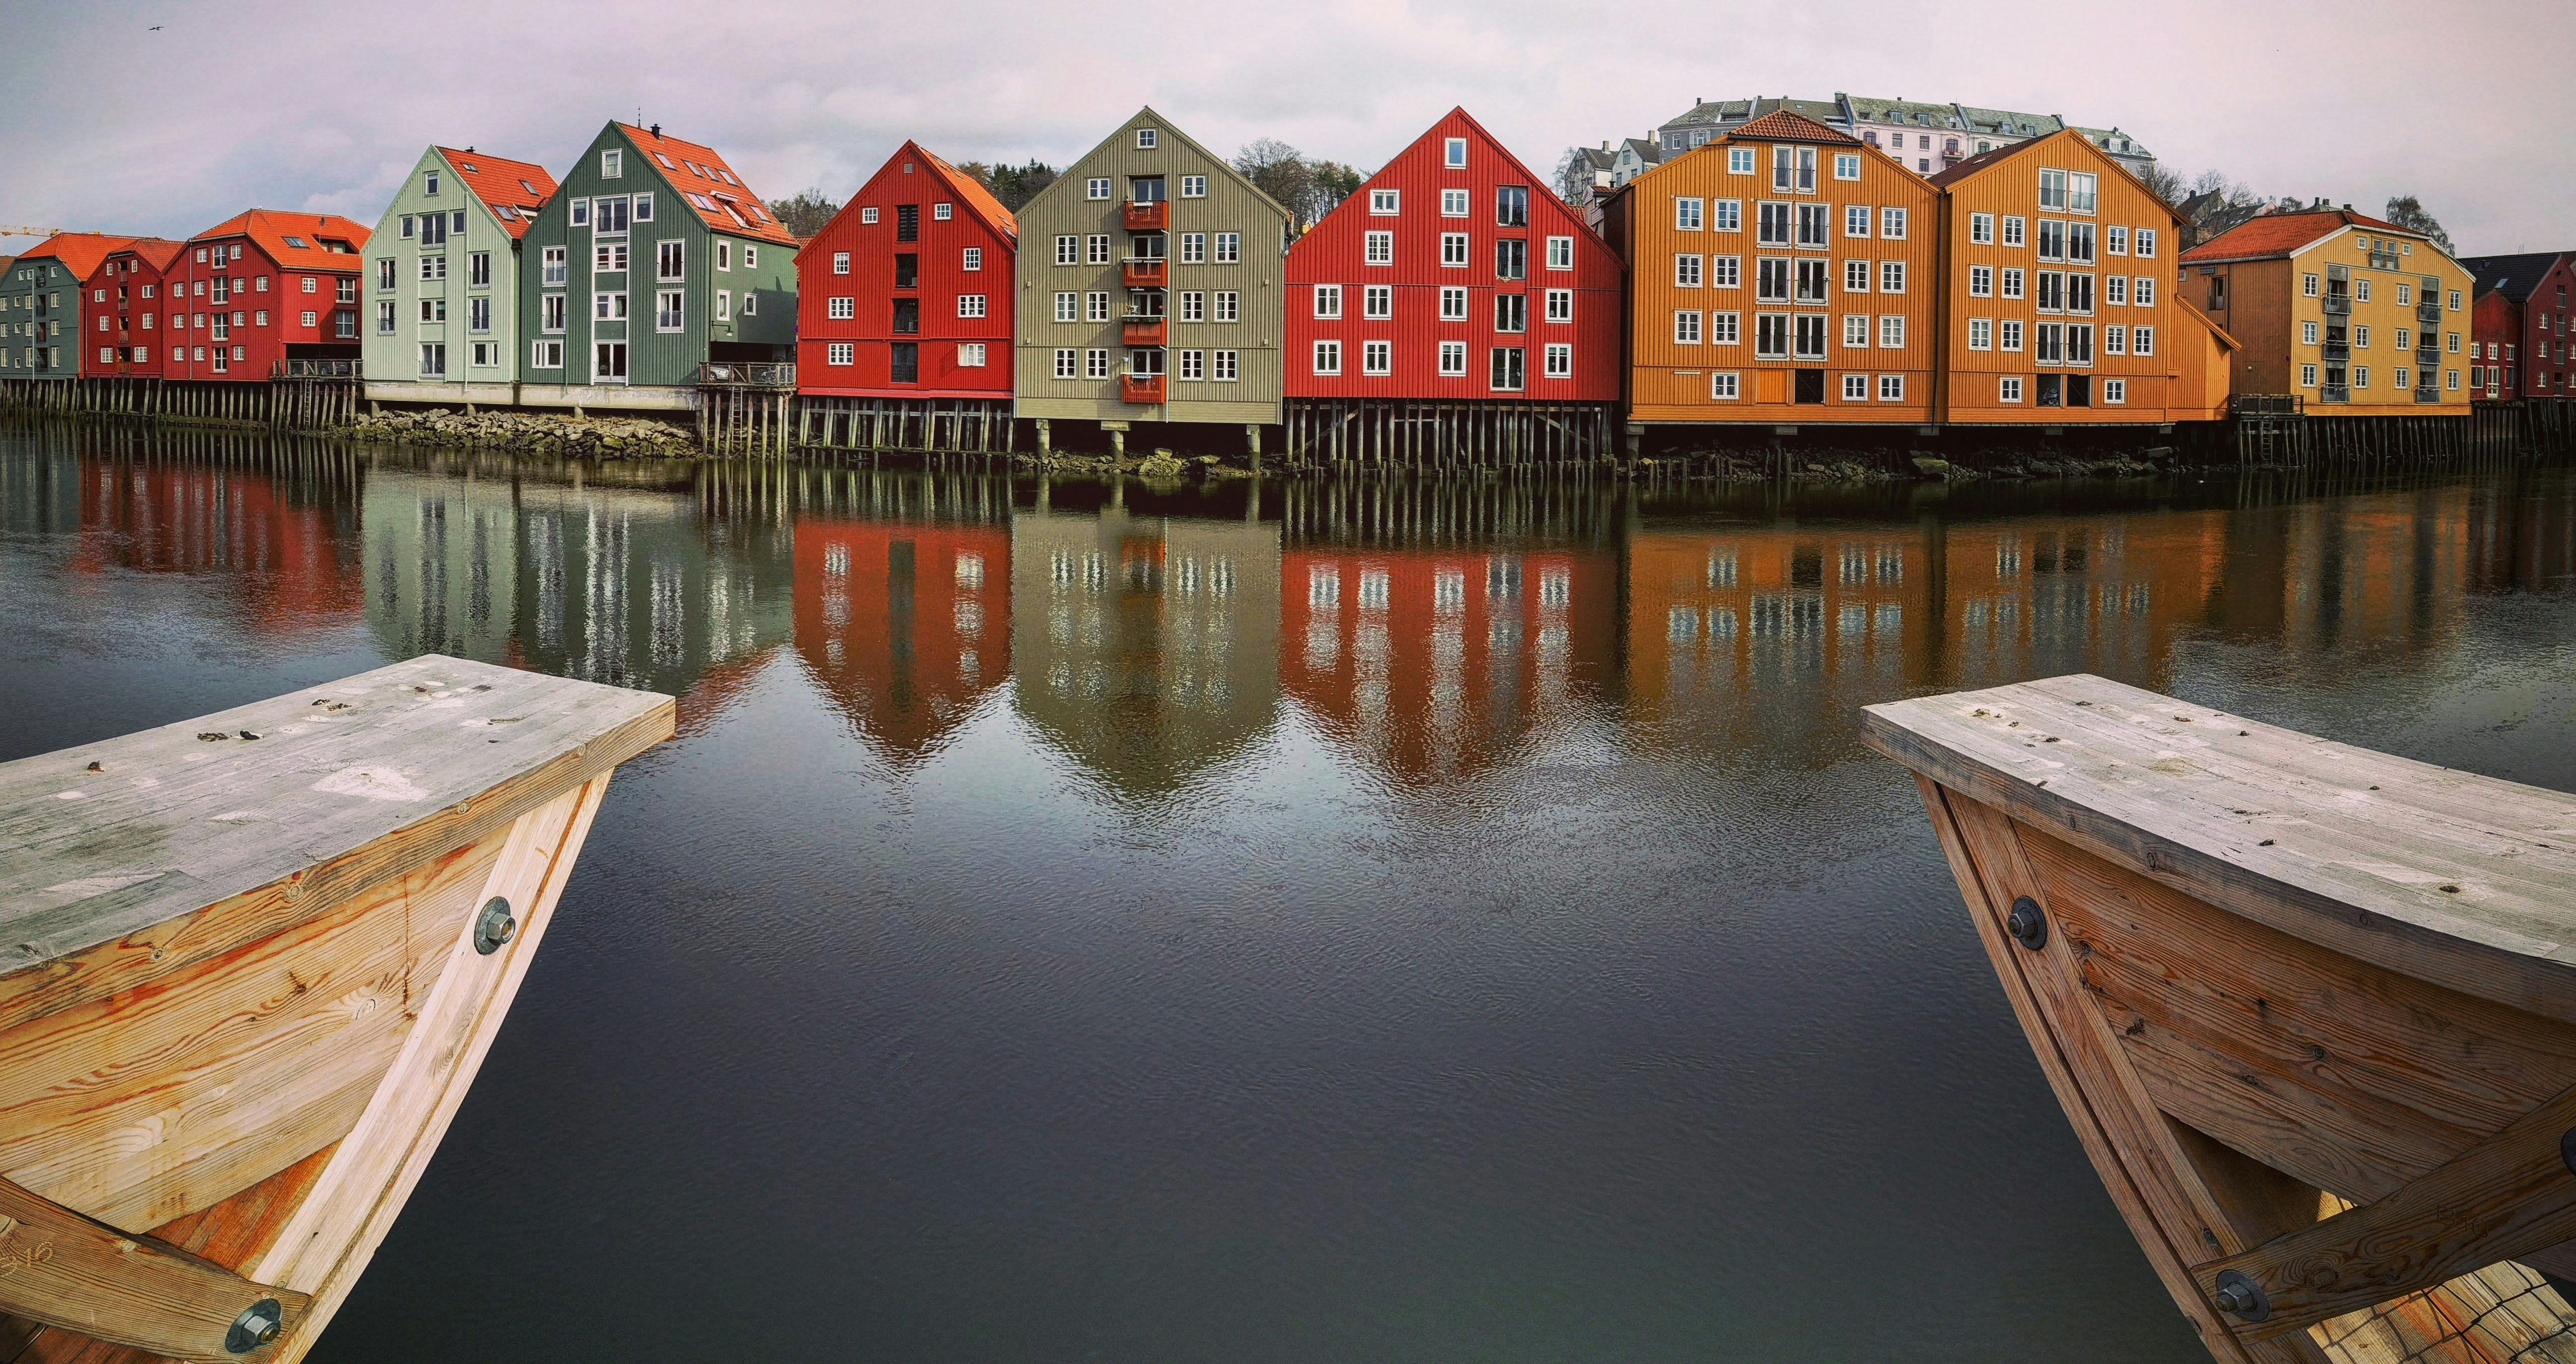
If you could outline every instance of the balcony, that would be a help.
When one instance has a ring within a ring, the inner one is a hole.
[[[1167,286],[1167,261],[1161,258],[1129,259],[1124,262],[1123,283],[1129,288],[1162,288]]]
[[[361,378],[361,361],[354,359],[281,359],[274,364],[273,377],[284,379],[330,378]]]
[[[1123,344],[1130,347],[1160,347],[1166,345],[1166,319],[1161,316],[1131,316],[1123,320],[1122,333]]]
[[[1158,201],[1130,201],[1124,205],[1124,227],[1130,231],[1165,231],[1169,229],[1169,202]]]
[[[2437,387],[2425,386],[2414,389],[2416,401],[2420,404],[2435,403],[2441,402],[2441,392]]]
[[[2419,303],[2415,313],[2420,323],[2439,324],[2443,318],[2443,308],[2438,300]]]
[[[2441,353],[2437,348],[2425,347],[2415,351],[2415,363],[2421,368],[2428,370],[2438,367],[2441,363]]]
[[[2321,388],[2320,401],[2326,404],[2348,404],[2351,398],[2348,385],[2327,384]]]
[[[2323,358],[2329,361],[2342,361],[2350,359],[2350,348],[2348,343],[2329,341],[2322,344]]]
[[[1166,402],[1166,376],[1160,374],[1148,375],[1126,374],[1121,376],[1121,397],[1128,404],[1158,405]]]
[[[767,389],[794,389],[796,381],[796,366],[792,363],[758,363],[702,362],[698,368],[698,385],[704,387],[737,387]]]
[[[2327,295],[2322,301],[2324,312],[2329,315],[2349,315],[2351,311],[2351,300],[2349,296]]]

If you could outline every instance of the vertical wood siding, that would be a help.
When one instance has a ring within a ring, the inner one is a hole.
[[[1460,108],[1442,118],[1294,245],[1287,262],[1285,384],[1290,397],[1578,402],[1616,402],[1620,395],[1621,266],[1617,254],[1550,187]],[[1496,391],[1491,384],[1490,349],[1500,346],[1526,347],[1526,386],[1520,391]],[[1498,281],[1495,244],[1504,238],[1527,241],[1527,279]],[[1498,224],[1497,192],[1508,184],[1528,191],[1528,226],[1504,227]],[[1496,332],[1496,295],[1527,294],[1527,330],[1519,333]],[[1550,342],[1573,345],[1574,372],[1564,379],[1544,378],[1543,352]],[[1391,341],[1392,372],[1380,377],[1363,373],[1362,345],[1369,340]],[[1443,340],[1468,344],[1468,373],[1443,377],[1437,365]],[[1394,289],[1391,319],[1364,317],[1364,286],[1384,284]],[[1444,285],[1470,290],[1466,320],[1442,322],[1438,305]],[[1571,323],[1545,321],[1545,295],[1553,288],[1575,292]],[[1394,232],[1392,264],[1372,265],[1366,259],[1366,237],[1377,230]],[[1341,341],[1341,374],[1316,374],[1315,341]],[[1463,232],[1470,238],[1464,268],[1442,266],[1442,237]],[[1315,285],[1342,286],[1340,318],[1316,317]],[[1547,266],[1548,241],[1556,237],[1572,239],[1573,263],[1561,271]],[[1443,217],[1442,190],[1466,190],[1467,216]],[[1453,171],[1444,162],[1449,138],[1467,140],[1467,166]],[[1395,191],[1398,211],[1391,216],[1373,212],[1372,191]]]
[[[1015,250],[1013,237],[945,182],[935,162],[916,144],[907,141],[800,251],[798,391],[823,395],[910,398],[1007,398],[1011,395],[1014,362]],[[898,384],[891,381],[891,346],[900,341],[920,344],[918,383]],[[898,336],[893,331],[894,302],[900,296],[920,300],[920,332]],[[919,256],[918,288],[895,289],[895,256],[900,252]],[[920,210],[918,242],[897,243],[898,207],[909,204]],[[981,369],[957,364],[959,343],[985,343],[987,361]],[[977,319],[959,317],[959,297],[984,294],[987,316]],[[854,346],[853,365],[831,366],[827,349],[835,342]],[[832,297],[851,297],[853,317],[833,320],[828,307]],[[964,270],[964,251],[982,251],[980,270]],[[834,256],[849,253],[850,273],[835,273]],[[934,209],[942,202],[953,206],[950,220],[938,221]],[[866,209],[877,210],[878,222],[862,222]]]
[[[510,383],[519,379],[526,360],[526,340],[518,324],[522,305],[519,245],[435,146],[426,151],[377,225],[368,243],[359,318],[364,374],[371,385],[419,381],[419,345],[440,341],[448,346],[446,376],[431,383]],[[424,281],[419,276],[420,240],[417,219],[434,212],[452,215],[464,212],[467,228],[450,232],[444,246],[428,253],[447,256],[445,281]],[[470,299],[491,299],[491,328],[483,333],[470,330]],[[444,325],[419,321],[421,298],[445,298],[448,318]],[[472,254],[487,253],[492,268],[489,287],[470,287]],[[497,343],[501,363],[479,369],[470,364],[476,342]],[[378,302],[389,299],[395,303],[395,332],[381,335],[377,322]],[[393,290],[380,289],[380,260],[395,261]],[[426,194],[426,174],[434,169],[440,175],[439,195]],[[406,238],[401,229],[404,217],[415,219],[415,232]]]

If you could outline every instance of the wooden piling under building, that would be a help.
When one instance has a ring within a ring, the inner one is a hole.
[[[795,403],[793,443],[797,449],[895,453],[1005,455],[1017,451],[1013,403],[1008,399],[909,399],[799,395]]]
[[[1614,457],[1618,453],[1616,410],[1613,404],[1488,401],[1455,402],[1359,399],[1289,399],[1285,408],[1287,454],[1292,461],[1344,468],[1372,468],[1413,472],[1512,470],[1540,466],[1583,468]]]

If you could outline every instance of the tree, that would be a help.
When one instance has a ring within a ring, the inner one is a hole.
[[[817,186],[806,189],[790,199],[768,202],[767,209],[776,220],[799,238],[810,238],[822,229],[840,209],[841,205],[831,199]]]
[[[1584,147],[1568,147],[1557,163],[1551,175],[1556,194],[1569,205],[1581,207],[1588,203],[1593,185],[1593,175],[1590,155]]]
[[[2140,178],[2150,193],[2170,204],[2179,206],[2193,192],[2179,174],[2159,164],[2151,164]]]
[[[994,165],[978,161],[958,163],[956,168],[984,185],[1006,208],[1015,213],[1057,178],[1057,170],[1033,158],[1022,166]]]
[[[1316,187],[1315,220],[1319,221],[1326,214],[1357,192],[1366,181],[1366,175],[1353,166],[1330,161],[1314,162],[1311,168]]]
[[[1293,222],[1300,227],[1311,224],[1318,216],[1313,209],[1321,193],[1314,171],[1297,149],[1275,139],[1262,138],[1244,146],[1231,164],[1255,185],[1289,212]]]
[[[2388,222],[2403,229],[2421,233],[2446,255],[2456,254],[2452,242],[2440,224],[2422,205],[2417,197],[2410,195],[2392,197],[2386,202],[2385,215]]]

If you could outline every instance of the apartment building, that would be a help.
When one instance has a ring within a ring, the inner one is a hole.
[[[2233,391],[2242,394],[2298,396],[2309,416],[2467,415],[2471,276],[2423,235],[2343,208],[2260,216],[2181,256],[2180,290],[2240,343],[2233,360]]]
[[[799,252],[799,391],[814,395],[883,398],[1007,399],[1011,397],[1018,221],[983,184],[915,143],[906,141]]]
[[[521,246],[556,185],[553,175],[534,163],[432,145],[413,167],[369,239],[370,301],[362,349],[366,395],[373,400],[513,403],[526,353],[521,344]]]
[[[2564,398],[2572,396],[2567,384],[2576,364],[2571,362],[2568,319],[2570,286],[2576,286],[2576,251],[2464,257],[2459,262],[2475,281],[2469,381],[2477,396],[2492,398]]]
[[[266,383],[288,360],[359,361],[360,284],[370,233],[364,225],[336,216],[253,208],[194,236],[163,272],[161,346],[164,379]]]

